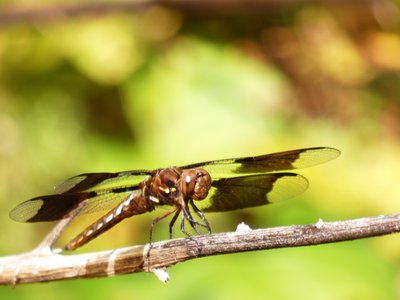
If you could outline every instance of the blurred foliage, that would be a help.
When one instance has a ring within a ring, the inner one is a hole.
[[[206,17],[156,6],[142,11],[68,17],[56,13],[51,21],[38,23],[16,23],[0,28],[0,159],[1,255],[9,255],[32,249],[53,224],[18,224],[9,219],[7,212],[22,200],[50,192],[56,183],[77,173],[163,167],[213,159],[254,155],[301,147],[332,146],[342,150],[342,156],[334,162],[308,170],[298,171],[310,178],[311,186],[302,197],[273,206],[207,216],[215,231],[230,231],[243,220],[253,228],[315,222],[319,217],[328,221],[400,211],[400,190],[397,184],[400,177],[400,40],[399,11],[395,2],[381,1],[338,5],[306,4],[299,6],[227,16],[214,11]],[[274,250],[205,258],[178,265],[170,269],[171,282],[164,286],[150,274],[138,274],[98,280],[81,280],[0,289],[1,299],[68,299],[72,298],[99,299],[151,298],[176,299],[244,299],[399,299],[400,242],[396,235],[324,246]],[[78,251],[85,252],[147,242],[150,222],[160,211],[131,218]],[[98,215],[77,218],[60,243],[69,239]],[[167,238],[167,221],[156,228],[156,239]],[[32,5],[22,1],[14,1],[14,8]]]

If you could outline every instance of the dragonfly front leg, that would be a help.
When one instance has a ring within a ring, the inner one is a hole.
[[[194,209],[194,210],[199,217],[205,222],[203,223],[199,222],[195,220],[194,219],[191,214],[189,210],[190,209],[184,209],[182,213],[181,227],[181,231],[189,237],[190,237],[190,234],[185,231],[184,224],[185,219],[187,219],[192,228],[196,231],[196,233],[200,235],[201,233],[197,227],[197,225],[206,228],[208,231],[208,233],[211,233],[211,229],[209,223],[199,209],[193,205]]]
[[[208,221],[205,217],[203,213],[202,213],[200,209],[199,210],[195,204],[194,203],[192,199],[190,202],[190,203],[193,209],[196,213],[201,219],[204,223],[202,226],[206,228],[207,228],[209,234],[213,233],[212,232],[211,228]]]
[[[196,233],[200,235],[202,233],[197,229],[196,224],[198,224],[192,217],[189,211],[184,209],[182,212],[181,225],[180,230],[181,228],[181,232],[185,234],[187,237],[192,238],[190,234],[185,230],[185,219],[187,219],[192,228],[196,231]]]

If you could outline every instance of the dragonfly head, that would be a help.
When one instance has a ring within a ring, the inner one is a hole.
[[[202,200],[206,198],[211,185],[211,178],[209,174],[206,170],[199,168],[191,169],[182,173],[180,183],[181,187],[180,188],[183,195],[186,199],[190,198],[194,200]]]

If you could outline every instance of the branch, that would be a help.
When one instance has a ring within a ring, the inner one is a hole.
[[[195,258],[221,254],[267,249],[313,245],[384,235],[400,231],[400,213],[384,215],[343,221],[325,223],[321,220],[314,224],[289,226],[252,230],[247,227],[239,226],[236,232],[225,233],[197,236],[190,239],[177,239],[158,242],[153,244],[149,257],[148,254],[149,245],[123,248],[107,251],[73,255],[66,255],[34,251],[14,256],[0,258],[0,285],[50,281],[66,279],[79,278],[107,277],[122,274],[147,271],[153,272],[163,281],[167,280],[166,268],[180,262]]]

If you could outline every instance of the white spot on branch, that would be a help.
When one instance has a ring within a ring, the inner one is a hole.
[[[316,224],[315,222],[315,226],[317,229],[321,229],[324,225],[325,224],[323,220],[320,218],[319,218],[317,222]]]
[[[164,283],[167,283],[169,280],[169,275],[166,270],[166,268],[154,268],[156,269],[151,269],[151,271],[158,279]]]
[[[239,224],[238,225],[235,232],[237,233],[241,233],[248,232],[252,230],[248,225],[243,222],[242,222]]]

